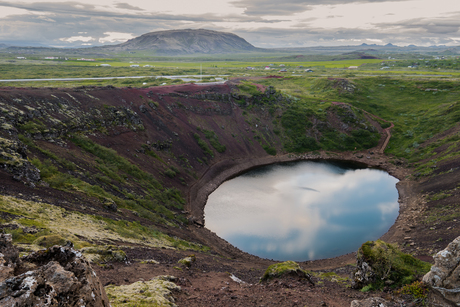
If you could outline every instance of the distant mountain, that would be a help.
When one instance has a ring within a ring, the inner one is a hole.
[[[235,53],[254,51],[258,49],[242,38],[234,34],[230,33],[214,31],[202,29],[187,29],[183,30],[174,30],[153,32],[145,34],[121,44],[104,48],[116,51],[129,50],[150,50],[154,51],[158,54],[171,55],[203,54],[212,54]]]
[[[8,46],[8,45],[1,43],[0,44],[0,49],[5,48],[9,47]]]

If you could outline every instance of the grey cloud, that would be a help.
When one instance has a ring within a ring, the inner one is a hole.
[[[0,1],[0,6],[10,7],[40,12],[45,12],[52,11],[62,13],[66,13],[78,11],[91,11],[95,9],[95,6],[93,5],[71,1],[63,2],[38,2],[34,3],[16,2]]]
[[[127,3],[116,3],[115,6],[120,9],[134,10],[137,11],[145,11],[145,10],[138,7],[135,7]]]
[[[268,20],[257,17],[242,16],[238,15],[217,16],[213,14],[189,15],[180,15],[149,13],[119,13],[100,10],[95,7],[96,6],[84,4],[77,2],[48,2],[34,3],[14,2],[0,1],[0,7],[3,6],[23,9],[31,11],[46,12],[53,14],[50,18],[54,18],[54,15],[61,15],[76,16],[76,15],[100,18],[104,17],[117,18],[127,18],[141,20],[174,20],[198,22],[202,21],[213,22],[220,22],[224,21],[231,22],[256,22],[269,23],[278,22],[281,20]]]
[[[64,42],[59,39],[75,36],[83,36],[78,32],[86,32],[85,37],[94,37],[94,41],[89,42],[98,45],[98,40],[106,36],[104,33],[109,32],[114,32],[131,33],[136,36],[144,34],[148,32],[160,30],[188,28],[201,28],[216,29],[212,22],[222,21],[226,20],[236,22],[241,22],[244,20],[254,20],[248,17],[241,18],[235,15],[229,15],[222,19],[210,14],[206,14],[199,16],[191,16],[153,15],[140,18],[136,15],[127,14],[114,16],[110,14],[65,14],[52,13],[45,16],[29,14],[11,16],[0,19],[0,42],[8,42],[12,44],[19,39],[22,41],[34,42],[33,45],[63,45],[71,47],[78,46],[83,42]],[[193,23],[184,23],[184,20],[193,21]],[[221,29],[225,32],[229,29]]]
[[[450,35],[460,33],[460,13],[456,13],[448,17],[440,18],[420,18],[407,20],[402,22],[394,23],[380,23],[374,25],[380,28],[397,30],[403,33],[422,33],[430,35]]]
[[[94,44],[98,44],[98,39],[104,37],[104,32],[116,32],[131,33],[136,36],[152,31],[172,29],[199,28],[229,32],[228,28],[219,27],[219,23],[223,21],[244,23],[252,21],[270,23],[275,23],[280,20],[264,20],[260,17],[230,15],[222,17],[211,14],[193,15],[182,15],[160,14],[130,11],[121,13],[107,12],[90,5],[86,5],[75,2],[49,3],[38,3],[26,4],[22,2],[16,2],[0,1],[0,6],[16,7],[34,11],[47,12],[43,15],[28,14],[11,16],[0,19],[0,42],[11,42],[18,39],[50,45],[78,46],[82,42],[69,43],[63,42],[58,39],[79,36],[78,32],[88,32],[84,36],[95,38]],[[415,19],[397,23],[391,23],[373,24],[377,29],[333,29],[313,28],[310,23],[314,18],[306,19],[289,29],[276,29],[268,27],[241,29],[232,32],[244,38],[249,42],[258,47],[288,47],[330,45],[360,44],[352,40],[367,39],[380,39],[385,43],[402,43],[419,45],[426,44],[446,44],[453,41],[448,37],[459,37],[460,21],[460,13],[456,12],[444,18],[432,19]],[[309,3],[320,2],[315,0]]]
[[[335,29],[311,28],[271,29],[273,28],[261,28],[253,30],[248,29],[235,31],[235,34],[243,34],[246,40],[258,47],[269,48],[274,48],[324,46],[351,45],[358,45],[365,42],[369,44],[374,43],[365,39],[379,39],[383,42],[379,45],[390,43],[409,45],[409,44],[422,45],[430,44],[431,45],[451,43],[450,35],[444,35],[432,34],[425,32],[417,33],[419,32],[401,33],[400,28],[386,28],[377,30],[359,29],[347,29],[343,28]]]
[[[368,3],[385,2],[406,1],[408,0],[288,0],[284,1],[272,0],[238,0],[231,2],[234,6],[245,9],[244,14],[253,16],[270,15],[280,16],[285,15],[293,15],[293,14],[310,10],[316,5],[335,5],[353,3]]]

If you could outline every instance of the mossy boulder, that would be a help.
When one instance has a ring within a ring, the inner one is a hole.
[[[413,282],[421,277],[429,271],[431,266],[429,263],[416,259],[412,255],[401,252],[397,246],[387,243],[381,240],[369,241],[363,244],[358,251],[357,256],[357,268],[352,277],[352,287],[356,289],[360,289],[366,286],[370,289],[380,289],[386,286],[396,287]]]
[[[159,276],[149,281],[139,281],[129,285],[117,286],[110,285],[104,288],[113,307],[128,307],[167,306],[173,307],[176,306],[172,294],[173,291],[179,291],[182,289],[173,282],[177,279],[172,276]]]
[[[55,245],[66,245],[68,241],[64,238],[58,235],[45,235],[47,236],[42,236],[38,238],[33,243],[39,246],[47,248],[51,247]]]
[[[93,262],[105,263],[106,262],[124,262],[127,258],[126,253],[122,250],[120,250],[113,246],[109,245],[110,246],[106,246],[86,247],[81,250],[87,259]]]
[[[299,264],[293,261],[287,261],[282,263],[274,264],[268,267],[264,274],[261,278],[261,282],[284,276],[293,276],[307,279],[311,284],[314,284],[311,278],[310,274],[309,274],[299,266]]]
[[[179,260],[178,263],[188,268],[190,268],[192,264],[196,261],[196,257],[195,255],[191,255],[189,256]]]

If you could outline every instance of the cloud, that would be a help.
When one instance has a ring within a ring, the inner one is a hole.
[[[73,36],[71,37],[65,38],[61,38],[58,40],[71,43],[79,41],[82,42],[88,42],[96,40],[92,37],[78,36]]]
[[[229,0],[246,14],[229,13],[221,15],[204,11],[202,14],[176,14],[172,11],[157,12],[149,11],[120,0],[110,5],[100,5],[101,1],[88,2],[83,3],[76,1],[54,2],[33,2],[6,0],[0,0],[0,11],[12,10],[16,14],[0,16],[0,42],[28,41],[33,45],[65,45],[74,47],[89,43],[96,45],[104,43],[114,43],[153,31],[192,28],[202,28],[235,33],[257,47],[294,47],[328,45],[340,45],[378,42],[383,44],[390,43],[425,45],[436,44],[457,44],[460,31],[460,12],[437,11],[434,17],[428,17],[431,6],[426,5],[431,0],[416,0],[425,2],[420,18],[416,13],[407,15],[413,11],[401,10],[395,3],[412,5],[410,1],[397,0],[387,4],[381,4],[387,0],[287,0],[283,2],[272,0]],[[387,8],[382,14],[395,13],[387,18],[373,18],[376,8],[368,5],[375,2]],[[367,16],[365,25],[348,22],[358,20],[357,16]],[[366,10],[360,11],[363,6],[356,3],[367,3]],[[345,8],[337,5],[355,3]],[[90,37],[94,40],[88,41],[82,40]],[[450,0],[436,0],[445,3]],[[310,10],[303,14],[295,13]],[[337,7],[326,7],[325,4]]]
[[[240,23],[256,21],[262,23],[276,23],[278,20],[265,20],[261,18],[255,18],[233,14],[224,16],[219,16],[209,13],[198,15],[184,15],[162,14],[151,12],[119,12],[111,11],[106,8],[77,2],[69,2],[53,3],[49,2],[33,3],[0,1],[0,6],[19,8],[33,13],[11,15],[0,19],[0,39],[14,45],[14,41],[30,41],[29,45],[55,45],[64,42],[70,47],[81,45],[82,40],[79,40],[75,37],[92,37],[96,43],[119,42],[124,38],[129,39],[152,31],[187,28],[218,28],[212,24],[224,22],[233,23]],[[130,33],[129,36],[122,36],[115,38],[105,33]]]
[[[453,35],[456,33],[460,33],[460,13],[456,13],[458,14],[449,17],[437,18],[420,18],[412,19],[394,23],[384,23],[374,24],[378,27],[382,28],[386,28],[394,31],[396,30],[400,31],[404,33],[419,33],[442,35]]]
[[[406,0],[288,0],[284,1],[272,0],[238,0],[236,1],[230,2],[237,7],[244,9],[244,14],[254,16],[268,15],[275,16],[291,15],[309,10],[318,5],[337,5],[353,3],[368,3],[387,2],[408,1]]]
[[[110,43],[123,42],[136,37],[131,33],[109,32],[106,32],[103,34],[107,36],[100,38],[99,37],[99,42],[102,43]]]
[[[254,22],[271,23],[281,21],[279,20],[268,20],[263,18],[255,17],[242,16],[235,14],[231,14],[222,16],[211,13],[206,13],[198,15],[189,15],[185,14],[179,15],[159,13],[155,12],[135,13],[123,13],[115,12],[102,8],[104,7],[99,8],[93,5],[76,2],[36,2],[32,3],[16,2],[0,1],[0,6],[24,9],[33,12],[37,12],[46,13],[51,16],[60,15],[82,16],[98,18],[114,18],[135,19],[140,21],[149,20],[177,20],[184,21],[207,22],[221,22],[225,21],[230,22]],[[131,7],[129,4],[119,3],[117,5],[127,5]]]
[[[352,29],[342,28],[330,29],[306,27],[300,27],[285,29],[276,29],[267,27],[263,27],[255,29],[239,29],[233,32],[239,35],[243,35],[248,42],[258,47],[267,48],[310,47],[315,46],[359,45],[363,43],[371,44],[376,43],[383,45],[389,43],[405,46],[411,44],[423,46],[444,44],[449,45],[458,44],[453,37],[458,37],[458,33],[454,35],[448,33],[440,34],[432,34],[423,29],[407,27],[403,29],[402,26],[394,27],[387,25],[381,25],[381,27],[373,29]]]
[[[145,11],[145,10],[138,7],[135,7],[127,3],[116,3],[115,6],[116,8],[123,9],[139,11]]]

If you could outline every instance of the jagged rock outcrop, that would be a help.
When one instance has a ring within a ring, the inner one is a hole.
[[[385,307],[396,306],[382,298],[378,297],[371,297],[373,298],[369,298],[362,300],[356,300],[352,301],[350,307]]]
[[[429,286],[433,290],[430,291],[429,300],[430,306],[442,307],[447,306],[460,306],[460,237],[458,237],[453,241],[443,250],[437,253],[434,258],[435,262],[430,271],[423,278],[423,282]]]
[[[0,235],[0,263],[1,267],[0,282],[0,306],[71,306],[104,307],[110,306],[107,296],[101,283],[87,260],[83,258],[82,254],[71,247],[54,246],[46,250],[39,251],[21,259],[17,258],[17,252],[11,243],[11,238],[7,235]]]
[[[371,266],[365,261],[363,257],[358,257],[357,260],[357,267],[355,271],[352,276],[352,288],[356,289],[360,289],[367,285],[372,283],[375,281],[376,275]]]
[[[40,173],[38,169],[27,160],[26,150],[26,146],[22,142],[12,139],[7,139],[0,136],[0,167],[12,174],[14,179],[19,181],[23,180],[31,183],[36,182],[40,180]]]
[[[12,244],[12,235],[8,234],[0,234],[0,282],[12,276],[17,265],[19,258],[18,256],[19,254],[16,248]]]

